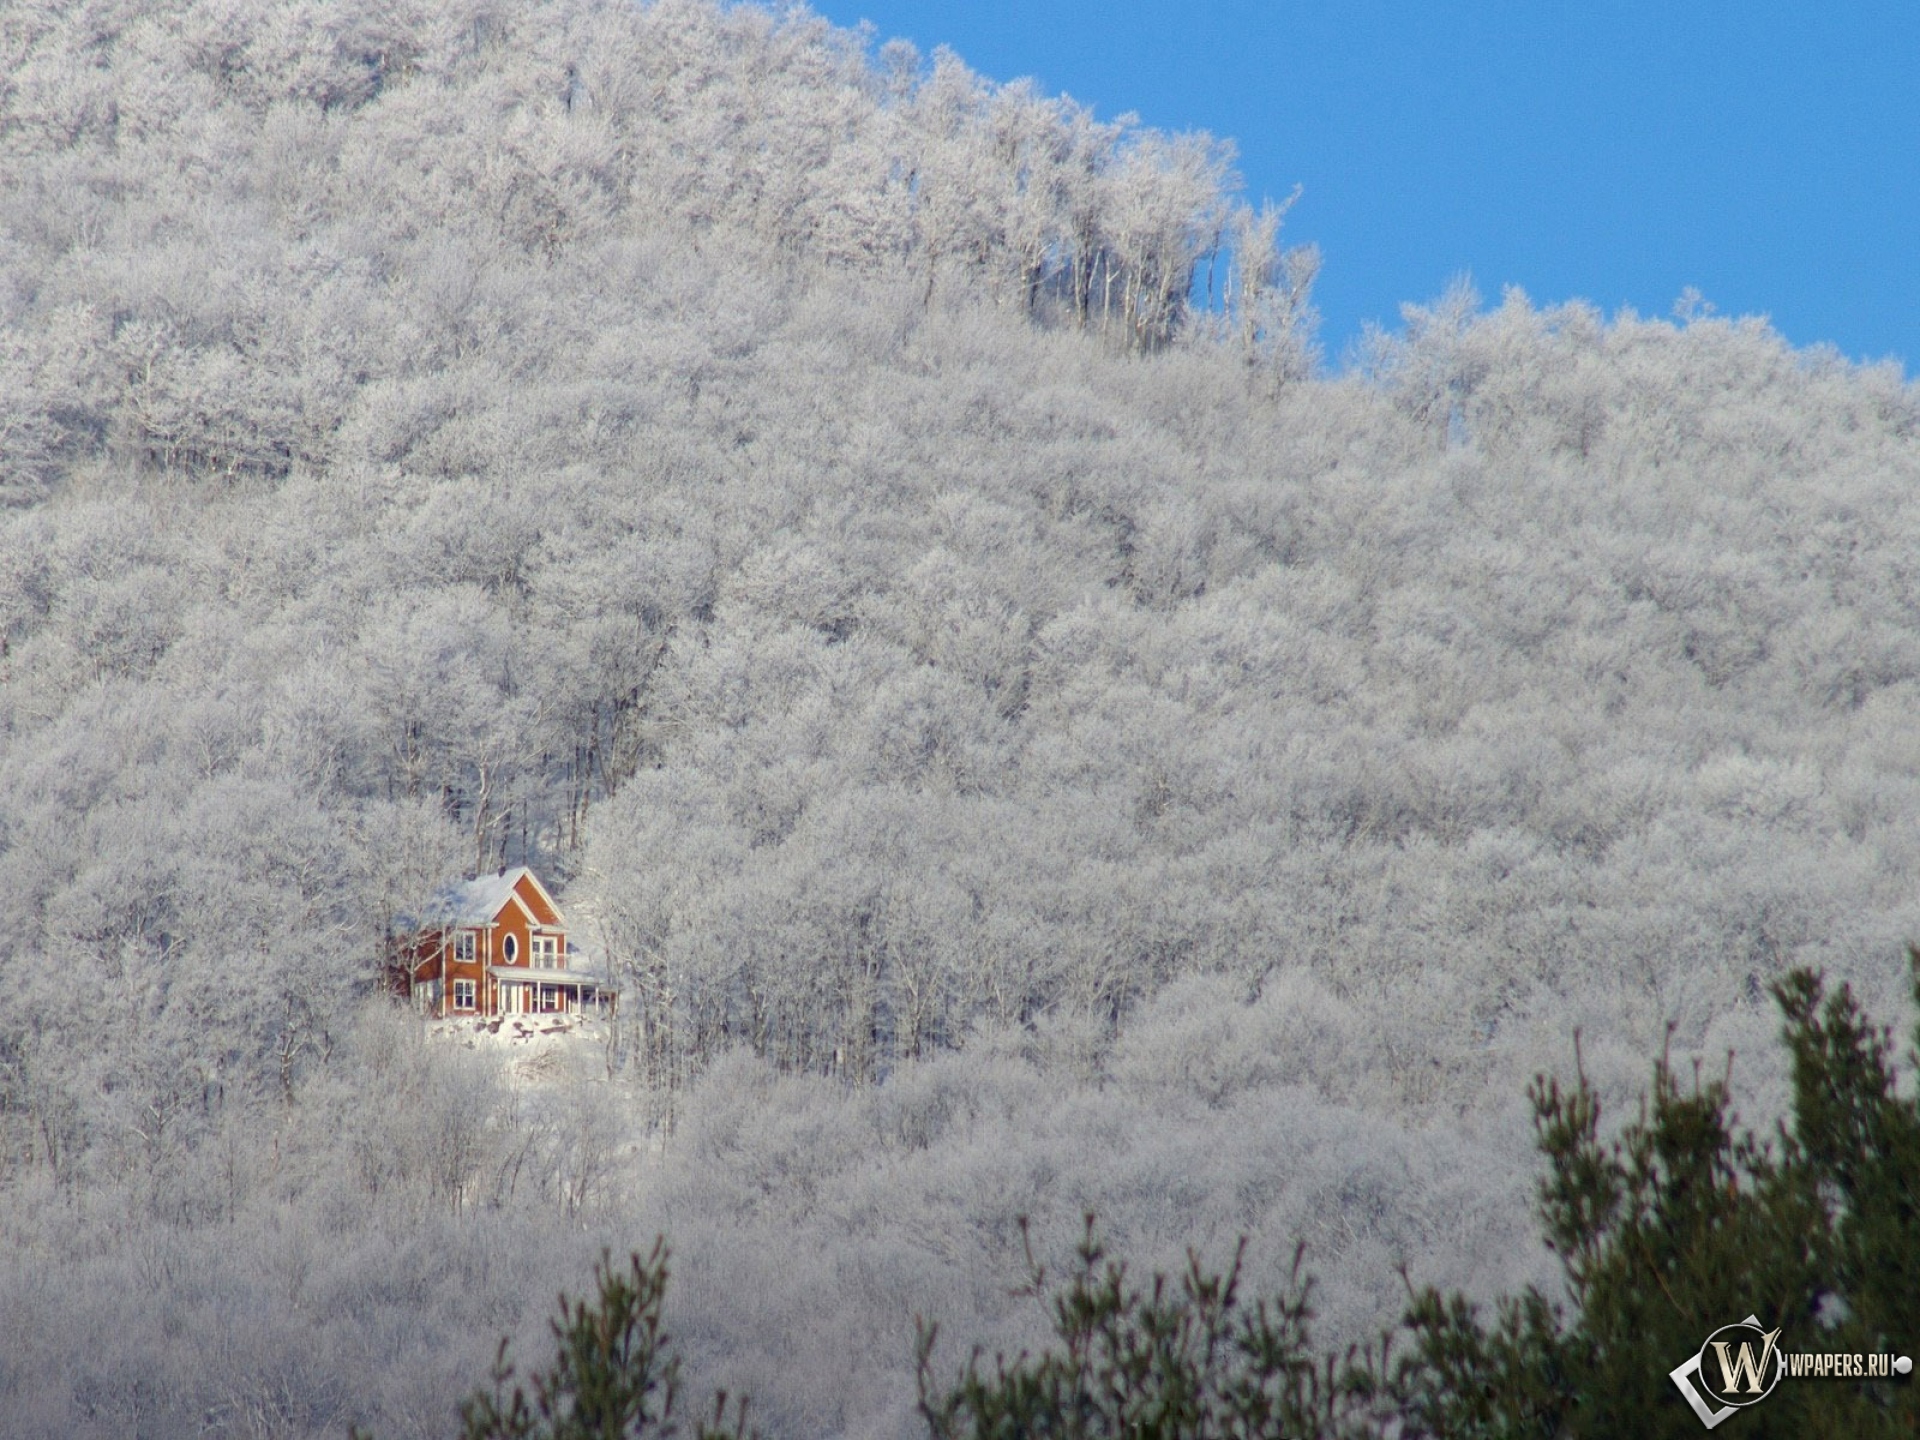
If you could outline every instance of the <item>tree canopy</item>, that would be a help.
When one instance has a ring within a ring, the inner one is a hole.
[[[911,1315],[1010,1354],[1042,1337],[1018,1305],[1017,1216],[1057,1274],[1085,1209],[1138,1271],[1246,1233],[1245,1285],[1279,1291],[1304,1236],[1329,1344],[1369,1335],[1404,1305],[1393,1271],[1484,1299],[1555,1281],[1525,1237],[1532,1157],[1510,1110],[1578,1027],[1593,1096],[1618,1108],[1651,1051],[1742,1055],[1756,1115],[1785,1114],[1793,1078],[1768,1046],[1768,988],[1804,966],[1884,1014],[1903,999],[1895,956],[1918,933],[1920,402],[1910,382],[1699,308],[1661,319],[1454,290],[1332,367],[1314,348],[1311,256],[1285,246],[1282,208],[1240,194],[1224,141],[1163,133],[787,10],[707,3],[17,0],[0,6],[0,789],[0,1411],[21,1436],[428,1433],[507,1333],[540,1344],[538,1302],[652,1232],[673,1234],[686,1358],[782,1436],[915,1429]],[[522,861],[539,869],[623,995],[617,1024],[537,1060],[470,1030],[430,1035],[371,1001],[387,930],[450,879]]]

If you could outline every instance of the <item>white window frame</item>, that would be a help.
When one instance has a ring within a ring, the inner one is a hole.
[[[476,952],[476,938],[473,930],[461,930],[456,932],[453,942],[452,959],[460,963],[473,963]]]
[[[476,1008],[477,1000],[477,981],[470,979],[455,979],[452,983],[454,1001],[453,1008],[457,1010],[472,1010]]]
[[[530,937],[530,963],[532,968],[542,970],[555,970],[560,969],[558,940],[556,936],[535,934]]]

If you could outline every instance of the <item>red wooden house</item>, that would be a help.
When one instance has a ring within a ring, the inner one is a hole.
[[[551,895],[527,867],[519,867],[449,885],[434,896],[419,916],[404,919],[394,945],[391,969],[395,985],[431,1016],[492,1016],[570,1012],[610,1003],[614,994],[603,978],[586,968],[583,955],[568,940],[566,923]]]

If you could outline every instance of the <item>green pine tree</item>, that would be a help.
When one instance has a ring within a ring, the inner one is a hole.
[[[1891,1032],[1872,1026],[1845,985],[1829,996],[1819,976],[1799,969],[1774,986],[1793,1063],[1793,1116],[1769,1145],[1735,1128],[1725,1079],[1682,1087],[1663,1058],[1639,1116],[1610,1143],[1600,1140],[1601,1104],[1582,1072],[1569,1090],[1542,1076],[1531,1091],[1540,1146],[1550,1165],[1539,1199],[1546,1242],[1560,1258],[1574,1309],[1570,1317],[1535,1289],[1500,1303],[1490,1325],[1465,1300],[1428,1290],[1416,1295],[1407,1318],[1413,1349],[1385,1385],[1408,1428],[1402,1433],[1474,1440],[1514,1437],[1700,1436],[1706,1431],[1668,1375],[1720,1327],[1754,1314],[1785,1350],[1907,1354],[1920,1345],[1920,1292],[1914,1252],[1920,1235],[1920,1106],[1897,1088]],[[1785,1380],[1763,1401],[1728,1418],[1715,1432],[1725,1436],[1868,1437],[1920,1434],[1920,1410],[1912,1380]],[[1909,951],[1920,1000],[1920,951]]]
[[[937,1327],[921,1324],[918,1345],[919,1407],[934,1440],[1012,1440],[1022,1436],[1055,1440],[1256,1440],[1260,1437],[1313,1436],[1357,1440],[1372,1433],[1356,1365],[1315,1356],[1310,1340],[1311,1281],[1301,1276],[1299,1250],[1287,1292],[1244,1306],[1239,1283],[1245,1240],[1226,1274],[1208,1273],[1193,1254],[1178,1287],[1157,1274],[1146,1289],[1128,1283],[1126,1266],[1105,1256],[1089,1214],[1073,1274],[1049,1301],[1059,1347],[1037,1356],[998,1357],[987,1374],[976,1349],[951,1388],[936,1384],[932,1364]],[[1046,1278],[1027,1247],[1031,1295],[1044,1295]]]

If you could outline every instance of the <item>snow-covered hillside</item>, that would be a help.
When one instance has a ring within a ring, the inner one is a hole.
[[[1902,943],[1920,932],[1920,397],[1901,375],[1787,347],[1759,321],[1659,321],[1450,294],[1338,374],[1313,369],[1308,257],[1233,194],[1225,153],[847,36],[806,15],[706,5],[274,3],[0,7],[0,872],[15,918],[0,934],[0,1410],[18,1435],[440,1433],[506,1330],[537,1348],[552,1293],[664,1227],[676,1246],[675,1324],[699,1373],[749,1390],[776,1435],[911,1432],[911,1316],[937,1313],[950,1337],[1019,1341],[1017,1215],[1064,1252],[1089,1205],[1143,1262],[1252,1234],[1255,1280],[1280,1274],[1304,1233],[1336,1339],[1392,1316],[1404,1257],[1418,1278],[1490,1289],[1532,1273],[1524,1082],[1583,1044],[1590,1074],[1623,1098],[1664,1043],[1737,1063],[1754,1115],[1778,1103],[1765,982],[1803,961],[1851,980],[1878,1014],[1899,1014]],[[496,1045],[435,1044],[368,995],[389,921],[463,871],[525,861],[549,875],[623,992],[619,1017],[536,1085],[510,1084]],[[1195,267],[1215,269],[1224,310],[1191,303]]]

